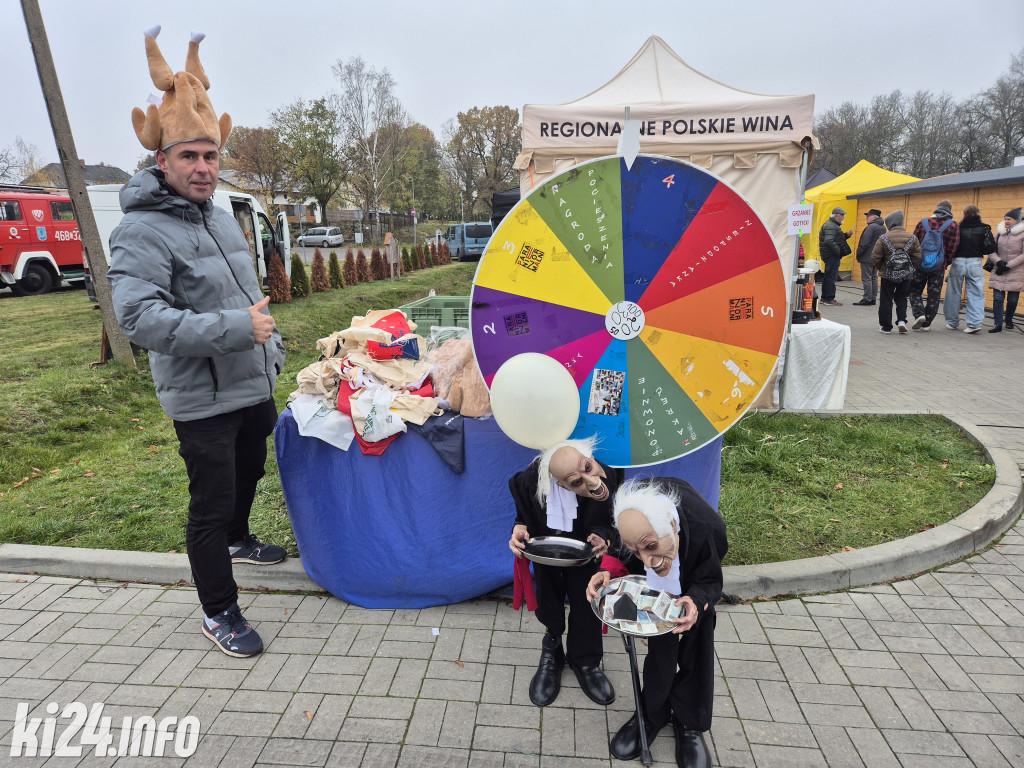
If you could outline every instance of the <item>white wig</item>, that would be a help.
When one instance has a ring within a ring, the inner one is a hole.
[[[618,529],[620,514],[629,509],[636,509],[643,514],[659,537],[663,537],[673,533],[673,521],[678,528],[679,520],[677,508],[680,501],[675,492],[650,479],[632,479],[622,484],[615,495],[613,509],[614,523]]]
[[[576,449],[579,453],[588,458],[592,458],[598,439],[596,435],[587,438],[566,440],[558,442],[541,452],[535,460],[538,467],[538,476],[537,497],[540,504],[545,504],[551,486],[550,463],[555,453],[563,447],[570,447]]]

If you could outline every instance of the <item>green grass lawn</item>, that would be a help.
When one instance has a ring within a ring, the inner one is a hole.
[[[100,366],[101,316],[81,290],[66,290],[42,296],[18,298],[0,293],[0,407],[6,418],[0,421],[0,542],[154,551],[183,551],[188,485],[172,425],[158,406],[144,354],[136,371],[113,363]],[[729,564],[768,562],[859,548],[910,534],[946,521],[966,510],[990,489],[995,477],[980,448],[967,440],[955,426],[938,417],[853,417],[819,418],[787,414],[747,416],[727,434],[723,453],[721,510],[729,527]],[[295,387],[295,374],[317,358],[316,340],[348,326],[353,315],[399,306],[435,290],[438,295],[467,295],[476,263],[448,265],[413,273],[396,282],[370,283],[270,306],[290,355],[275,394],[280,408]],[[297,554],[272,449],[266,475],[259,487],[252,517],[253,531]]]

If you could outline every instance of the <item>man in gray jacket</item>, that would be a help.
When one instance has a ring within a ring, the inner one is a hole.
[[[110,280],[118,321],[131,342],[147,350],[159,402],[174,424],[189,479],[190,501],[186,535],[189,561],[204,613],[203,631],[225,654],[244,658],[262,652],[263,642],[240,613],[232,562],[267,564],[283,561],[286,552],[280,547],[262,544],[249,533],[248,522],[257,482],[264,474],[268,438],[278,419],[272,392],[285,359],[284,347],[253,269],[245,237],[231,215],[211,202],[218,181],[219,150],[231,129],[227,114],[218,123],[211,107],[204,112],[202,103],[183,118],[179,97],[178,113],[157,114],[156,167],[140,171],[121,189],[120,200],[125,216],[111,235]],[[155,34],[147,38],[147,49],[155,48]],[[150,140],[135,123],[144,146]]]
[[[881,235],[885,233],[886,229],[879,209],[872,208],[865,213],[867,225],[861,234],[856,253],[856,258],[860,265],[864,292],[861,300],[853,303],[857,306],[864,306],[875,305],[878,293],[878,280],[877,271],[874,266],[872,255],[875,243]]]

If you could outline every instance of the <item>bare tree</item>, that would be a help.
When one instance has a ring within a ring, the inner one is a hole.
[[[285,150],[281,143],[278,132],[274,128],[234,126],[225,149],[236,171],[243,175],[254,191],[268,203],[273,200],[274,194],[280,188],[286,173]]]
[[[898,89],[887,94],[874,97],[871,105],[864,139],[865,153],[864,157],[880,167],[892,170],[899,170],[905,167],[905,153],[904,140],[908,122],[906,99]]]
[[[994,85],[982,92],[978,104],[978,109],[987,121],[997,155],[997,165],[1006,166],[1011,164],[1015,156],[1024,153],[1024,48],[1021,52],[1011,58],[1011,64],[1006,73],[999,77]]]
[[[1011,165],[1015,157],[1024,153],[1024,52],[1023,48],[1011,61],[1008,69],[993,85],[971,98],[957,103],[950,94],[920,91],[908,97],[897,91],[874,97],[869,110],[849,102],[820,114],[815,123],[815,131],[822,145],[811,164],[811,171],[823,166],[837,173],[844,172],[860,159],[865,158],[885,168],[924,177]]]
[[[398,174],[389,172],[404,157],[403,144],[407,138],[405,129],[409,122],[406,112],[394,92],[396,82],[385,67],[379,70],[369,67],[361,57],[357,56],[345,61],[339,60],[331,67],[341,90],[332,96],[341,134],[347,147],[350,166],[349,182],[363,200],[363,207],[376,215],[375,224],[378,236],[382,235],[380,228],[380,209],[385,185],[397,183]]]
[[[810,167],[811,172],[823,167],[839,175],[848,170],[866,155],[867,149],[866,145],[869,121],[869,110],[850,102],[845,102],[838,107],[827,110],[816,119],[814,131],[821,144],[821,148],[816,152]]]
[[[34,175],[47,164],[39,153],[38,147],[23,140],[21,136],[16,136],[14,146],[0,148],[0,182],[13,183],[17,184]]]
[[[0,150],[0,182],[14,183],[18,180],[20,167],[17,162],[17,158],[14,149],[10,147],[2,147]]]
[[[141,154],[135,168],[136,173],[150,167],[156,166],[155,152]]]
[[[959,172],[966,172],[994,168],[1000,164],[996,161],[997,152],[993,145],[992,137],[987,119],[980,105],[980,96],[960,103],[954,113],[954,123],[950,128],[955,140],[954,147],[954,154],[957,159],[955,170]]]

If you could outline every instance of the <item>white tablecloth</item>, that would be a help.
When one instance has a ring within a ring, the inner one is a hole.
[[[783,408],[795,410],[808,409],[842,409],[845,400],[851,344],[851,327],[825,319],[792,326],[787,352],[785,357],[781,387]]]

